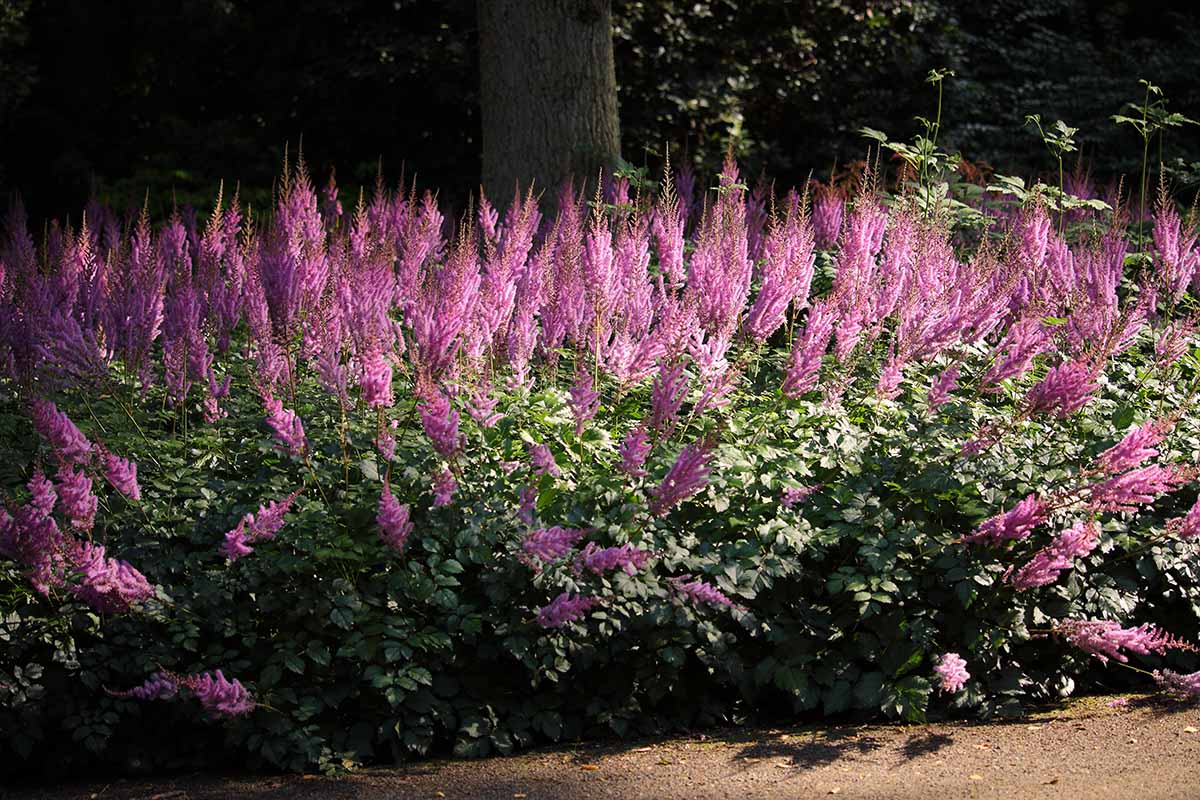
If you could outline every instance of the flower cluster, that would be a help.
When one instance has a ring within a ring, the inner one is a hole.
[[[1194,646],[1187,642],[1176,638],[1150,624],[1145,624],[1132,628],[1124,628],[1117,622],[1105,620],[1064,620],[1055,625],[1054,630],[1074,646],[1094,656],[1105,664],[1111,658],[1123,663],[1129,660],[1122,650],[1140,654],[1163,653],[1169,649],[1196,650]]]
[[[1035,556],[1012,575],[1011,582],[1019,592],[1053,583],[1061,572],[1071,568],[1074,559],[1090,554],[1098,544],[1099,534],[1099,526],[1093,522],[1081,522],[1057,536],[1051,545],[1038,552]]]
[[[948,693],[955,693],[960,692],[971,676],[966,669],[967,662],[958,654],[949,652],[942,655],[934,669],[938,676],[941,690]]]
[[[564,591],[546,606],[537,610],[537,623],[544,628],[559,628],[566,624],[578,620],[589,610],[601,604],[601,599],[593,596],[573,595]]]

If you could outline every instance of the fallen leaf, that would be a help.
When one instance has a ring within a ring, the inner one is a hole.
[[[436,791],[435,794],[436,797],[442,798],[446,797],[445,793],[441,791]]]
[[[782,763],[781,763],[773,765],[777,768],[782,769],[787,769],[791,768],[791,765]]]
[[[664,758],[660,758],[659,762],[657,763],[660,765],[671,765],[673,762],[668,759]]]
[[[641,748],[638,748],[633,751],[641,753],[646,752],[651,752],[653,748],[649,747],[645,747]]]
[[[832,787],[834,788],[829,789],[828,794],[833,795],[839,794],[841,790],[837,787]]]
[[[971,774],[968,779],[972,781],[981,781],[984,779],[982,775],[978,774]]]
[[[580,769],[587,771],[596,771],[600,769],[599,765],[591,764],[583,764]]]
[[[1027,726],[1027,730],[1033,731],[1040,730],[1041,726],[1042,725],[1032,724]]]
[[[1056,777],[1049,780],[1043,782],[1043,785],[1053,785],[1058,783],[1060,779]]]
[[[1184,733],[1196,733],[1200,730],[1194,726],[1186,726],[1183,730]]]
[[[515,800],[522,800],[528,796],[524,793],[515,793],[512,795]]]

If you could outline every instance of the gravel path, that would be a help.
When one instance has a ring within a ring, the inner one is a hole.
[[[1124,706],[1111,706],[1112,698],[1088,698],[1062,710],[1036,715],[1014,723],[844,726],[783,729],[741,729],[663,740],[558,747],[479,761],[427,761],[405,769],[366,769],[336,779],[307,776],[186,776],[152,782],[129,781],[0,792],[0,797],[22,800],[53,798],[194,800],[222,798],[328,800],[414,798],[480,800],[608,800],[612,798],[916,798],[1072,798],[1137,798],[1141,800],[1200,797],[1195,768],[1200,760],[1200,708],[1133,698]]]

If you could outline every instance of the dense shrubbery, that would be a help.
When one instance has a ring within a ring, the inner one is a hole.
[[[469,756],[606,731],[622,734],[740,719],[756,711],[847,712],[920,719],[931,709],[1001,716],[1116,676],[1097,661],[1135,653],[1171,691],[1190,691],[1197,633],[1194,466],[1200,456],[1193,287],[1198,258],[1195,231],[1164,201],[1146,237],[1097,203],[1058,213],[1052,188],[950,204],[931,191],[861,189],[848,205],[834,192],[772,199],[746,192],[730,163],[709,194],[686,174],[653,195],[614,180],[589,204],[564,193],[553,218],[518,196],[501,217],[488,202],[456,228],[429,197],[384,194],[344,215],[331,188],[318,195],[300,169],[283,182],[272,218],[251,218],[226,201],[205,225],[178,215],[161,229],[93,210],[79,230],[52,228],[39,247],[14,214],[0,251],[0,336],[2,453],[0,747],[6,765],[99,761],[130,769],[233,758],[297,769],[422,754],[442,745]]]

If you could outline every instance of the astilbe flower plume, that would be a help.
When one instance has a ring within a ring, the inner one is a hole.
[[[568,528],[557,526],[542,528],[529,532],[522,543],[522,559],[531,566],[537,566],[537,562],[550,563],[563,558],[589,532],[585,529]]]
[[[581,372],[570,390],[570,397],[568,404],[576,421],[576,436],[582,435],[585,423],[594,417],[599,408],[600,393],[594,390],[592,376],[585,372]]]
[[[246,715],[253,711],[257,704],[249,691],[236,679],[227,679],[219,668],[217,670],[189,676],[177,676],[166,673],[175,683],[190,690],[205,710],[217,717],[233,717]]]
[[[1200,499],[1198,499],[1184,516],[1170,520],[1167,524],[1167,530],[1172,534],[1186,541],[1195,539],[1200,536]]]
[[[663,516],[675,505],[698,493],[707,485],[709,473],[708,462],[711,456],[708,444],[702,440],[685,446],[659,485],[650,491],[653,498],[650,507],[651,514],[655,516]]]
[[[33,401],[31,415],[34,426],[43,437],[49,442],[57,457],[67,463],[77,463],[89,459],[92,451],[92,444],[75,425],[65,413],[60,411],[53,402],[38,399]]]
[[[1176,490],[1188,482],[1192,477],[1191,471],[1173,465],[1165,466],[1154,464],[1138,468],[1093,484],[1087,488],[1087,507],[1094,511],[1124,512],[1137,510],[1139,506],[1154,502],[1158,497]]]
[[[1180,698],[1194,700],[1200,697],[1200,671],[1184,674],[1177,673],[1168,669],[1153,671],[1153,677],[1157,684],[1164,692]]]
[[[568,592],[563,592],[546,606],[537,610],[537,623],[544,628],[559,628],[568,623],[578,620],[589,610],[600,604],[601,600],[595,596],[572,595]]]
[[[360,383],[365,404],[370,408],[384,408],[392,406],[394,402],[392,387],[393,370],[391,362],[381,352],[371,352],[362,362]]]
[[[130,460],[119,457],[108,451],[103,452],[103,461],[106,478],[117,490],[130,499],[139,501],[141,496],[137,476],[137,464]]]
[[[938,676],[941,690],[948,693],[955,693],[962,690],[970,676],[966,668],[966,662],[958,653],[945,653],[939,659],[934,669]]]
[[[1007,540],[1023,539],[1038,525],[1046,519],[1048,511],[1046,504],[1031,493],[1014,507],[984,521],[970,534],[963,537],[963,542],[994,544]]]
[[[1114,475],[1136,467],[1159,454],[1156,446],[1161,443],[1170,429],[1170,423],[1165,420],[1150,420],[1129,433],[1117,444],[1100,454],[1093,465],[1095,471],[1110,475]]]
[[[782,385],[782,391],[785,396],[796,399],[817,386],[822,359],[833,333],[836,311],[832,304],[820,300],[810,308],[803,333],[797,336],[792,348],[784,381]]]
[[[131,698],[144,701],[160,699],[171,699],[179,693],[177,684],[161,672],[155,672],[141,684],[128,690],[118,691],[106,689],[106,693],[111,696],[121,698]]]
[[[615,547],[601,548],[594,542],[589,542],[577,558],[577,567],[590,571],[598,575],[616,569],[620,569],[631,576],[643,568],[650,557],[652,552],[637,547],[630,543]]]
[[[74,529],[85,532],[90,531],[93,527],[98,505],[98,497],[92,492],[93,482],[83,470],[77,470],[70,466],[63,466],[58,473],[57,493],[60,508]]]
[[[642,477],[647,474],[644,465],[651,448],[648,431],[643,423],[630,431],[624,438],[618,449],[621,461],[617,468],[623,473],[631,477]]]
[[[651,411],[650,426],[659,437],[669,437],[673,430],[681,407],[687,393],[688,385],[683,362],[672,363],[664,362],[654,381],[651,393]]]
[[[49,516],[53,511],[57,502],[57,495],[52,481],[46,477],[40,466],[35,469],[27,486],[31,494],[29,505],[43,516]]]
[[[459,432],[459,413],[454,410],[445,394],[438,392],[433,398],[420,404],[419,409],[423,428],[435,451],[448,460],[452,460],[459,452],[463,444],[463,439]]]
[[[250,543],[258,540],[274,538],[285,522],[284,517],[290,510],[301,490],[296,490],[281,500],[272,500],[259,508],[257,512],[249,512],[241,518],[235,528],[226,533],[221,549],[222,554],[231,562],[252,552]]]
[[[561,472],[555,461],[553,454],[546,444],[531,444],[528,448],[532,467],[535,474],[544,475],[559,476]]]
[[[1016,591],[1024,591],[1053,583],[1061,572],[1072,567],[1074,559],[1090,554],[1098,544],[1100,529],[1096,522],[1081,522],[1060,533],[1050,545],[1037,553],[1033,558],[1013,574],[1011,581]]]
[[[805,500],[821,488],[821,484],[816,485],[795,487],[786,487],[783,492],[780,502],[784,507],[790,508],[797,504]]]
[[[941,372],[930,388],[927,398],[928,407],[932,412],[948,401],[951,393],[957,388],[957,382],[960,372],[960,367],[956,364],[949,367]]]
[[[449,468],[445,467],[434,476],[433,485],[434,498],[432,503],[433,507],[439,507],[451,504],[458,487],[457,481]]]
[[[413,524],[410,520],[410,510],[408,505],[399,503],[386,481],[381,493],[376,521],[380,529],[380,536],[384,543],[398,552],[403,552],[407,540],[413,529]]]
[[[521,488],[518,494],[518,517],[527,525],[533,525],[539,494],[536,486],[532,485],[526,485]]]
[[[142,573],[123,560],[114,559],[107,556],[103,545],[84,542],[76,545],[70,557],[74,571],[79,577],[79,583],[72,586],[72,591],[93,609],[102,613],[122,613],[128,611],[132,605],[153,596],[155,590]]]
[[[303,454],[307,447],[307,443],[303,426],[301,420],[293,410],[284,408],[282,402],[268,393],[263,399],[264,408],[268,415],[266,419],[267,424],[271,429],[277,444],[277,448],[292,455],[297,456]]]
[[[1045,377],[1028,391],[1025,400],[1026,405],[1031,413],[1051,413],[1060,418],[1066,418],[1086,404],[1098,387],[1092,369],[1075,361],[1071,361],[1050,369]]]
[[[701,603],[716,607],[721,607],[734,610],[745,611],[744,607],[734,602],[718,589],[698,579],[693,579],[688,575],[668,579],[668,583],[674,592],[695,603]]]
[[[488,387],[483,386],[471,395],[469,404],[466,411],[481,427],[486,429],[494,427],[505,416],[495,410],[499,403],[499,399],[489,394]]]
[[[1125,664],[1129,659],[1121,650],[1145,655],[1151,653],[1161,654],[1170,649],[1196,650],[1194,646],[1167,633],[1150,624],[1146,624],[1133,628],[1122,628],[1118,622],[1105,620],[1064,620],[1054,625],[1054,631],[1065,638],[1069,643],[1107,664],[1109,657]]]

